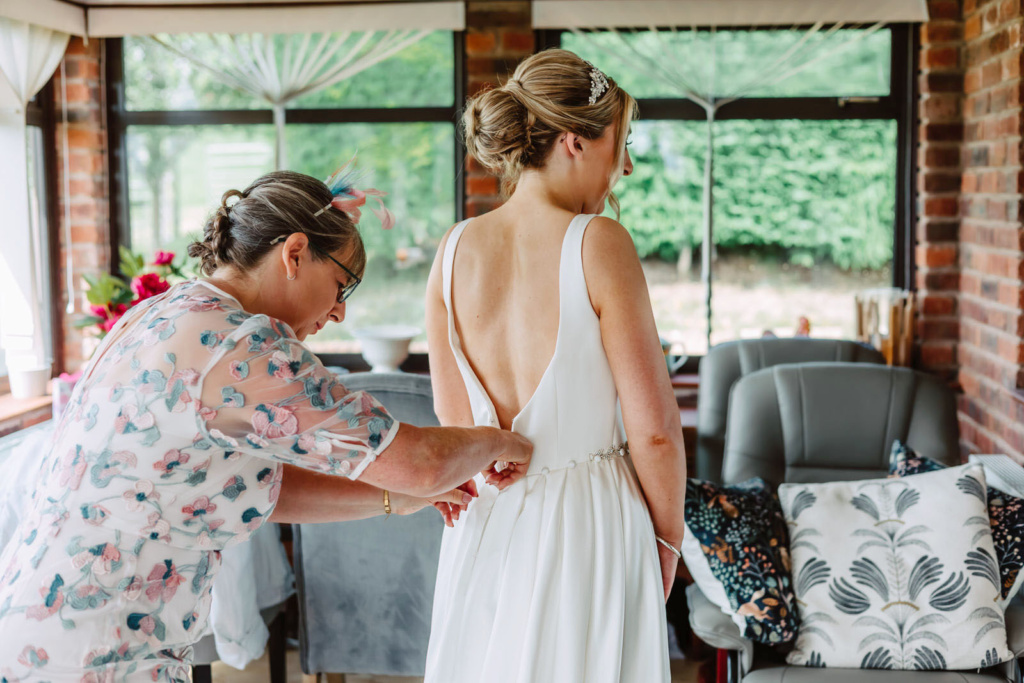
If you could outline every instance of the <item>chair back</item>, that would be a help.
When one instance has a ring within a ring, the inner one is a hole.
[[[346,673],[403,676],[423,676],[443,523],[436,510],[426,509],[410,516],[377,517],[353,522],[293,525],[294,559],[300,615],[300,664],[305,673]],[[369,392],[400,422],[417,426],[437,426],[429,377],[402,373],[357,373],[340,377],[347,390]]]
[[[899,439],[920,454],[951,466],[960,463],[956,394],[939,378],[909,369],[867,364],[835,363],[804,363],[777,366],[752,373],[739,380],[731,393],[722,480],[731,485],[759,475],[774,486],[784,482],[806,483],[886,477],[893,440]]]
[[[728,342],[714,346],[700,362],[699,371],[696,477],[700,479],[721,482],[723,457],[727,423],[729,394],[736,381],[749,373],[780,364],[829,361],[836,362],[885,364],[884,356],[875,349],[853,341],[803,338],[781,339],[756,339]]]

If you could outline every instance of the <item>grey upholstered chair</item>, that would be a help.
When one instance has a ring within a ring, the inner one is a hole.
[[[369,519],[355,522],[293,525],[294,556],[300,616],[300,663],[305,674],[332,673],[423,676],[443,521],[436,511],[429,508],[411,516]],[[418,426],[437,426],[429,377],[419,375],[358,373],[342,378],[349,390],[365,390],[377,398],[398,421]]]
[[[752,373],[737,381],[731,395],[722,474],[724,484],[734,484],[758,475],[775,486],[783,482],[819,482],[884,477],[888,472],[888,456],[893,440],[899,439],[924,455],[950,465],[960,463],[956,401],[953,391],[938,378],[903,368],[851,363],[814,363],[777,366]],[[837,683],[940,683],[946,681],[989,682],[1019,676],[1015,666],[973,674],[953,672],[897,672],[870,670],[807,669],[786,666],[780,659],[744,640],[738,627],[694,585],[687,588],[691,625],[696,635],[712,646],[730,651],[729,680],[733,683],[799,683],[824,680]],[[1024,603],[1018,598],[1006,615],[1011,649],[1019,656],[1024,653]]]
[[[749,373],[779,364],[828,361],[884,364],[884,358],[877,350],[854,341],[803,338],[781,339],[757,339],[728,342],[714,346],[701,361],[699,366],[698,415],[697,467],[696,478],[720,482],[727,422],[729,393],[736,381]]]

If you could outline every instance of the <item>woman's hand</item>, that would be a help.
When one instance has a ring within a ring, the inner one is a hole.
[[[475,482],[471,480],[456,489],[430,498],[421,498],[395,493],[390,494],[395,514],[404,515],[413,514],[429,506],[433,505],[442,515],[446,526],[453,527],[455,521],[459,520],[459,514],[467,508],[472,499],[478,495]]]
[[[672,551],[665,547],[660,543],[656,543],[658,551],[663,582],[664,596],[665,601],[667,601],[674,585],[679,559]]]
[[[526,474],[533,451],[533,444],[523,436],[510,432],[502,431],[506,441],[505,449],[501,456],[487,469],[482,472],[486,482],[502,490],[522,479]]]

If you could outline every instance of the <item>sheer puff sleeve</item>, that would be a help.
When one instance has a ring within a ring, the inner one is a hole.
[[[197,406],[201,437],[220,447],[317,471],[357,478],[393,440],[399,425],[378,401],[364,392],[349,393],[336,375],[327,370],[313,353],[294,337],[287,325],[263,315],[248,317],[228,333],[204,332],[202,342],[214,352],[201,377],[201,400]]]

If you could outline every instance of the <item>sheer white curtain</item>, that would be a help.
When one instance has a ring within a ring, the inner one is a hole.
[[[41,235],[36,234],[37,227],[30,219],[25,113],[27,104],[47,82],[62,59],[70,35],[19,21],[0,18],[0,72],[6,85],[0,104],[0,187],[4,188],[4,208],[0,231],[2,242],[0,255],[0,316],[2,331],[0,343],[6,353],[6,364],[11,372],[49,367],[50,359],[45,357],[46,344],[43,338],[42,301],[46,291],[41,281],[45,252]]]
[[[273,110],[276,138],[276,168],[281,169],[287,166],[285,135],[285,110],[288,104],[301,96],[316,92],[348,78],[384,60],[425,37],[430,30],[391,30],[316,34],[252,34],[244,35],[198,34],[187,37],[187,46],[179,36],[151,36],[152,40],[209,72],[220,81],[270,104]]]
[[[711,345],[712,322],[711,309],[712,281],[711,275],[714,228],[713,212],[714,198],[714,135],[716,115],[720,109],[757,91],[761,92],[813,67],[825,60],[849,49],[883,27],[882,21],[867,25],[838,22],[827,25],[820,20],[808,29],[797,27],[777,27],[779,35],[789,39],[779,41],[778,53],[760,63],[745,65],[743,74],[730,73],[724,78],[719,67],[720,53],[717,28],[699,31],[695,27],[687,30],[649,28],[642,30],[595,29],[589,30],[573,29],[574,33],[584,38],[612,61],[660,80],[680,96],[690,100],[704,109],[707,118],[703,198],[702,280],[705,290],[705,308],[708,349]],[[597,39],[598,35],[616,37],[613,41]]]

